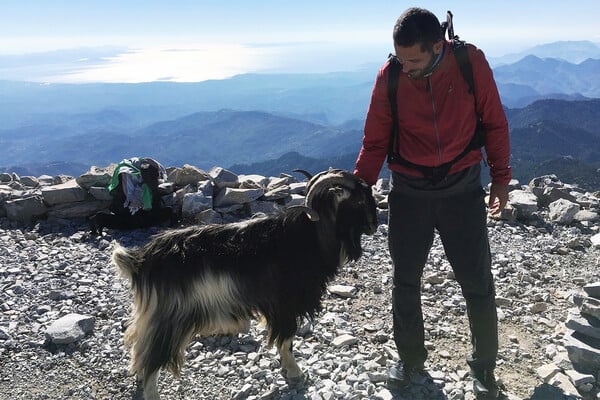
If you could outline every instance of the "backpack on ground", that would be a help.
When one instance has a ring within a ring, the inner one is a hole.
[[[402,67],[397,57],[391,54],[389,56],[388,98],[391,105],[393,121],[387,159],[388,163],[396,163],[421,172],[431,183],[436,184],[442,181],[447,175],[451,167],[470,152],[480,148],[485,144],[485,130],[480,116],[477,114],[477,122],[476,129],[471,140],[465,149],[453,159],[436,167],[431,167],[413,163],[402,157],[399,153],[399,131],[396,94],[397,95],[399,77]],[[447,13],[447,20],[441,24],[443,37],[448,32],[448,37],[452,43],[452,48],[463,78],[468,85],[469,91],[474,97],[474,107],[477,109],[472,67],[467,51],[467,46],[454,32],[452,20],[453,14],[449,10]]]
[[[159,182],[166,179],[166,172],[164,167],[157,161],[151,158],[145,158],[133,157],[123,160],[117,164],[110,183],[108,189],[113,198],[117,208],[127,208],[126,203],[136,204],[140,208],[147,210],[161,206],[160,195],[158,191]],[[138,207],[131,205],[132,213],[135,213]]]

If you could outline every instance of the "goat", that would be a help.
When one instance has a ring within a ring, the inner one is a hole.
[[[307,184],[305,206],[290,207],[281,213],[230,224],[196,226],[167,230],[156,235],[141,248],[127,249],[117,244],[112,255],[112,261],[130,282],[134,298],[134,308],[125,333],[125,341],[131,348],[130,372],[136,375],[147,400],[159,400],[157,380],[159,370],[164,367],[177,375],[183,365],[185,348],[195,335],[234,334],[248,331],[250,319],[262,317],[268,327],[268,345],[276,344],[281,360],[282,374],[290,385],[302,384],[305,378],[292,353],[293,337],[302,318],[312,319],[321,308],[321,298],[329,282],[343,263],[357,259],[362,255],[361,234],[373,234],[377,227],[376,205],[370,187],[359,178],[346,171],[330,169],[314,176]]]

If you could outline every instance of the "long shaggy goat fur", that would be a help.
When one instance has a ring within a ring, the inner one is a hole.
[[[266,321],[270,344],[276,344],[281,357],[283,375],[292,383],[302,380],[302,374],[291,352],[292,340],[301,318],[312,318],[319,310],[326,285],[335,275],[340,265],[349,260],[357,260],[361,254],[361,234],[373,234],[377,225],[375,204],[370,188],[358,178],[345,171],[331,169],[312,178],[307,189],[306,207],[293,207],[280,214],[231,224],[195,226],[166,231],[155,236],[141,248],[129,249],[117,245],[111,259],[130,282],[134,298],[134,310],[125,335],[126,343],[132,346],[131,371],[137,375],[143,386],[146,399],[158,399],[156,379],[159,370],[164,367],[177,375],[184,361],[184,349],[195,335],[232,334],[249,330],[249,319],[261,316]]]

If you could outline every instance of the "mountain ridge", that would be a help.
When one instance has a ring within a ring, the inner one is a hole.
[[[133,156],[147,156],[155,158],[167,166],[189,164],[205,169],[222,166],[240,173],[276,174],[282,165],[289,165],[290,169],[300,168],[316,171],[333,166],[351,170],[363,140],[360,121],[349,123],[348,128],[327,126],[259,111],[220,110],[216,112],[199,112],[177,119],[156,124],[125,134],[117,132],[105,132],[102,136],[91,133],[83,136],[71,137],[56,136],[45,140],[36,137],[32,144],[23,142],[28,138],[10,139],[0,136],[0,146],[15,157],[0,170],[19,167],[35,176],[46,172],[35,168],[36,162],[40,167],[57,160],[85,165],[103,166]],[[570,156],[577,158],[581,164],[561,167],[562,171],[573,170],[574,181],[595,191],[594,171],[600,166],[600,135],[596,128],[600,123],[600,99],[574,101],[556,100],[541,100],[521,109],[506,109],[511,135],[511,162],[514,166],[514,174],[521,179],[531,179],[538,165]],[[17,149],[29,147],[30,152],[24,154]],[[585,174],[576,174],[576,168],[585,169]],[[73,176],[86,171],[76,171]]]

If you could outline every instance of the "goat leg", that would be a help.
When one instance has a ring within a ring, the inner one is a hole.
[[[292,343],[293,339],[289,338],[284,340],[278,348],[278,350],[281,359],[282,373],[288,384],[292,387],[302,386],[306,381],[305,375],[298,366],[292,351]]]
[[[143,400],[160,400],[159,392],[158,391],[157,380],[159,371],[156,370],[143,380],[138,382],[138,388],[141,383],[143,390]]]

